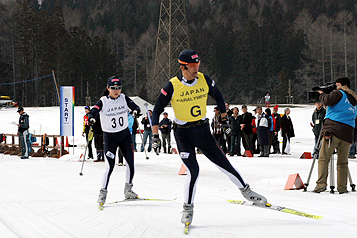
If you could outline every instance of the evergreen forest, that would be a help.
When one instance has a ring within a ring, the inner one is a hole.
[[[345,76],[351,78],[351,88],[356,91],[357,39],[357,0],[183,0],[189,39],[189,47],[196,50],[201,59],[200,71],[211,76],[224,94],[225,100],[232,104],[261,103],[264,96],[270,92],[272,103],[308,103],[308,93],[312,88]],[[159,90],[152,92],[154,62],[161,0],[0,0],[0,94],[10,96],[22,106],[48,106],[59,105],[53,77],[43,77],[55,73],[57,86],[75,86],[76,96],[76,105],[85,105],[90,96],[93,105],[102,94],[108,78],[113,75],[119,76],[123,81],[123,92],[130,96],[139,96],[148,101],[155,103],[149,96],[150,93],[160,94]]]

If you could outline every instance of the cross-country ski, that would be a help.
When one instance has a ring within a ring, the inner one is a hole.
[[[322,219],[322,216],[314,215],[304,212],[298,211],[297,210],[281,206],[279,206],[268,203],[264,206],[259,206],[251,202],[249,202],[241,200],[227,200],[229,203],[242,205],[249,206],[257,207],[267,209],[269,209],[286,213],[300,216],[310,218],[319,220]]]

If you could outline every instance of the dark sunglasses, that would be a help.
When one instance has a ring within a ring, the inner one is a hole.
[[[109,89],[114,90],[121,90],[122,88],[122,86],[109,86]]]

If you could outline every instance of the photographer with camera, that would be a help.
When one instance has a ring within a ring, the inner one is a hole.
[[[322,91],[317,91],[321,94],[319,98],[327,108],[325,120],[321,130],[321,145],[318,164],[318,179],[316,183],[316,187],[312,192],[319,193],[326,190],[328,173],[328,166],[333,152],[336,148],[338,153],[337,166],[337,189],[340,194],[347,193],[348,163],[348,155],[350,147],[353,141],[355,123],[357,98],[356,94],[350,89],[350,82],[349,78],[345,77],[336,79],[336,84],[337,88],[330,93],[326,93]]]

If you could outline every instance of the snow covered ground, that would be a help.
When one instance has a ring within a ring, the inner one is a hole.
[[[177,175],[182,163],[178,155],[161,154],[157,157],[153,152],[149,153],[150,160],[145,160],[145,154],[140,152],[135,153],[136,174],[134,180],[134,189],[141,197],[177,199],[169,202],[145,201],[127,202],[109,206],[100,211],[96,202],[104,169],[104,163],[85,162],[83,176],[79,176],[82,163],[77,160],[84,150],[80,145],[70,154],[59,159],[45,158],[32,158],[23,161],[19,157],[0,154],[0,238],[24,237],[35,238],[49,237],[54,238],[79,237],[83,238],[120,237],[184,237],[183,226],[180,222],[182,209],[183,185],[187,176]],[[193,224],[188,236],[195,237],[357,237],[357,193],[340,194],[331,194],[327,192],[319,194],[305,193],[300,190],[283,190],[290,174],[299,173],[305,183],[313,160],[298,159],[303,152],[313,150],[313,135],[309,124],[314,106],[304,105],[291,109],[291,116],[295,129],[296,137],[292,139],[292,156],[272,155],[268,158],[229,157],[229,159],[241,173],[254,190],[266,196],[270,203],[292,208],[312,214],[323,216],[322,220],[311,219],[266,209],[229,204],[226,199],[243,199],[242,195],[229,179],[202,155],[197,155],[200,166],[200,175],[197,187]],[[59,107],[50,108],[24,108],[30,116],[30,132],[53,134],[59,134]],[[123,199],[125,167],[116,167],[112,175],[108,190],[107,202]],[[0,133],[16,133],[16,125],[19,116],[14,108],[0,110]],[[75,107],[75,144],[82,145],[86,142],[81,136],[83,107]],[[357,181],[357,160],[350,159],[349,165],[353,180]],[[314,188],[317,175],[316,165],[310,182],[309,191]],[[213,105],[208,108],[208,117],[213,118]],[[171,108],[167,108],[169,116],[173,114]],[[284,112],[282,106],[278,112]],[[136,142],[141,142],[139,135]],[[248,107],[251,112],[253,107]]]

